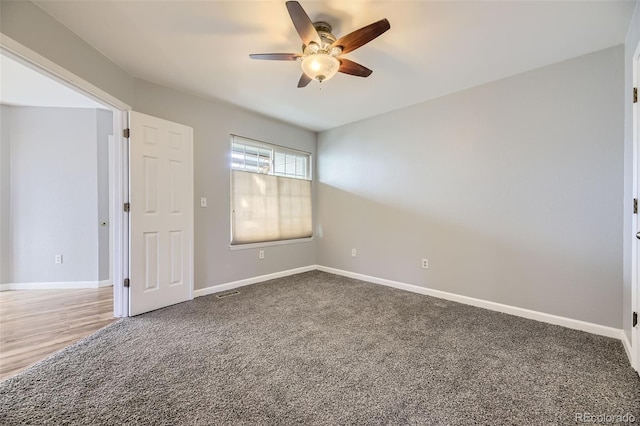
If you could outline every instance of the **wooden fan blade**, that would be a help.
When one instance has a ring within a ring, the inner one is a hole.
[[[338,71],[347,74],[362,77],[368,77],[373,71],[357,63],[347,59],[338,58],[341,64]]]
[[[312,22],[300,4],[296,1],[288,1],[285,3],[293,23],[297,31],[305,45],[309,45],[312,41],[320,45],[321,43],[320,37],[317,32]]]
[[[307,86],[307,85],[313,80],[309,77],[304,73],[303,72],[298,83],[298,88],[303,88]]]
[[[341,46],[343,54],[354,50],[371,41],[390,29],[390,23],[386,18],[359,29],[340,38],[333,43],[332,46]]]
[[[249,55],[251,59],[268,60],[274,60],[293,61],[297,60],[301,55],[290,53],[268,53],[264,54],[251,54]]]

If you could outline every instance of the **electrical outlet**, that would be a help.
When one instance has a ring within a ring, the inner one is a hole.
[[[200,202],[200,206],[204,208],[205,207],[207,207],[207,198],[205,197],[201,197]]]
[[[264,259],[264,250],[260,250],[259,253],[259,259]]]
[[[424,269],[428,269],[429,265],[428,264],[428,259],[422,259],[422,268]]]
[[[354,247],[351,251],[351,256],[355,258],[357,254],[356,251],[356,250]]]
[[[61,254],[57,255],[55,255],[55,264],[62,264],[63,262],[63,258]]]

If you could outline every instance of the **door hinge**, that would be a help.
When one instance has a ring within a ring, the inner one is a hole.
[[[635,327],[637,325],[638,321],[638,316],[637,312],[633,312],[632,322],[632,326]]]
[[[123,137],[125,138],[129,138],[130,136],[130,129],[128,128],[124,129],[123,130]]]
[[[634,87],[633,90],[633,103],[637,103],[638,101],[638,88]]]
[[[130,287],[130,280],[129,278],[125,278],[124,281],[124,287],[128,287],[126,288]]]
[[[130,212],[130,204],[129,202],[125,202],[123,208],[125,213],[126,212]]]
[[[634,198],[633,203],[633,212],[634,214],[638,214],[638,199],[636,198]]]

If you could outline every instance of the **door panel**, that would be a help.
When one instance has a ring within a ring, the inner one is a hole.
[[[193,275],[192,267],[193,247],[193,189],[192,128],[139,113],[132,112],[130,118],[130,232],[131,238],[130,261],[130,315],[135,315],[188,300],[192,297]]]

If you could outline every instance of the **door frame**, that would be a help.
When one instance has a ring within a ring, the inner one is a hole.
[[[124,138],[123,129],[128,128],[128,113],[131,107],[85,80],[4,34],[0,33],[0,52],[5,55],[29,67],[103,105],[113,112],[113,136],[109,156],[109,190],[110,194],[109,231],[110,248],[109,252],[110,274],[109,278],[113,285],[114,297],[114,317],[128,317],[129,294],[124,285],[124,279],[128,274],[129,227],[128,218],[123,209],[123,204],[128,198],[128,140]]]
[[[631,271],[631,313],[639,311],[640,305],[640,278],[638,256],[640,248],[640,240],[635,237],[636,232],[640,231],[638,227],[640,223],[639,214],[632,214],[632,224]],[[638,118],[639,110],[639,103],[632,103],[632,144],[633,180],[632,185],[633,197],[640,200],[640,186],[638,180],[640,177],[640,123]],[[640,328],[631,326],[631,346],[630,351],[632,367],[640,374]],[[632,86],[636,88],[640,87],[640,76],[637,68],[640,66],[640,43],[637,44],[632,60]]]

